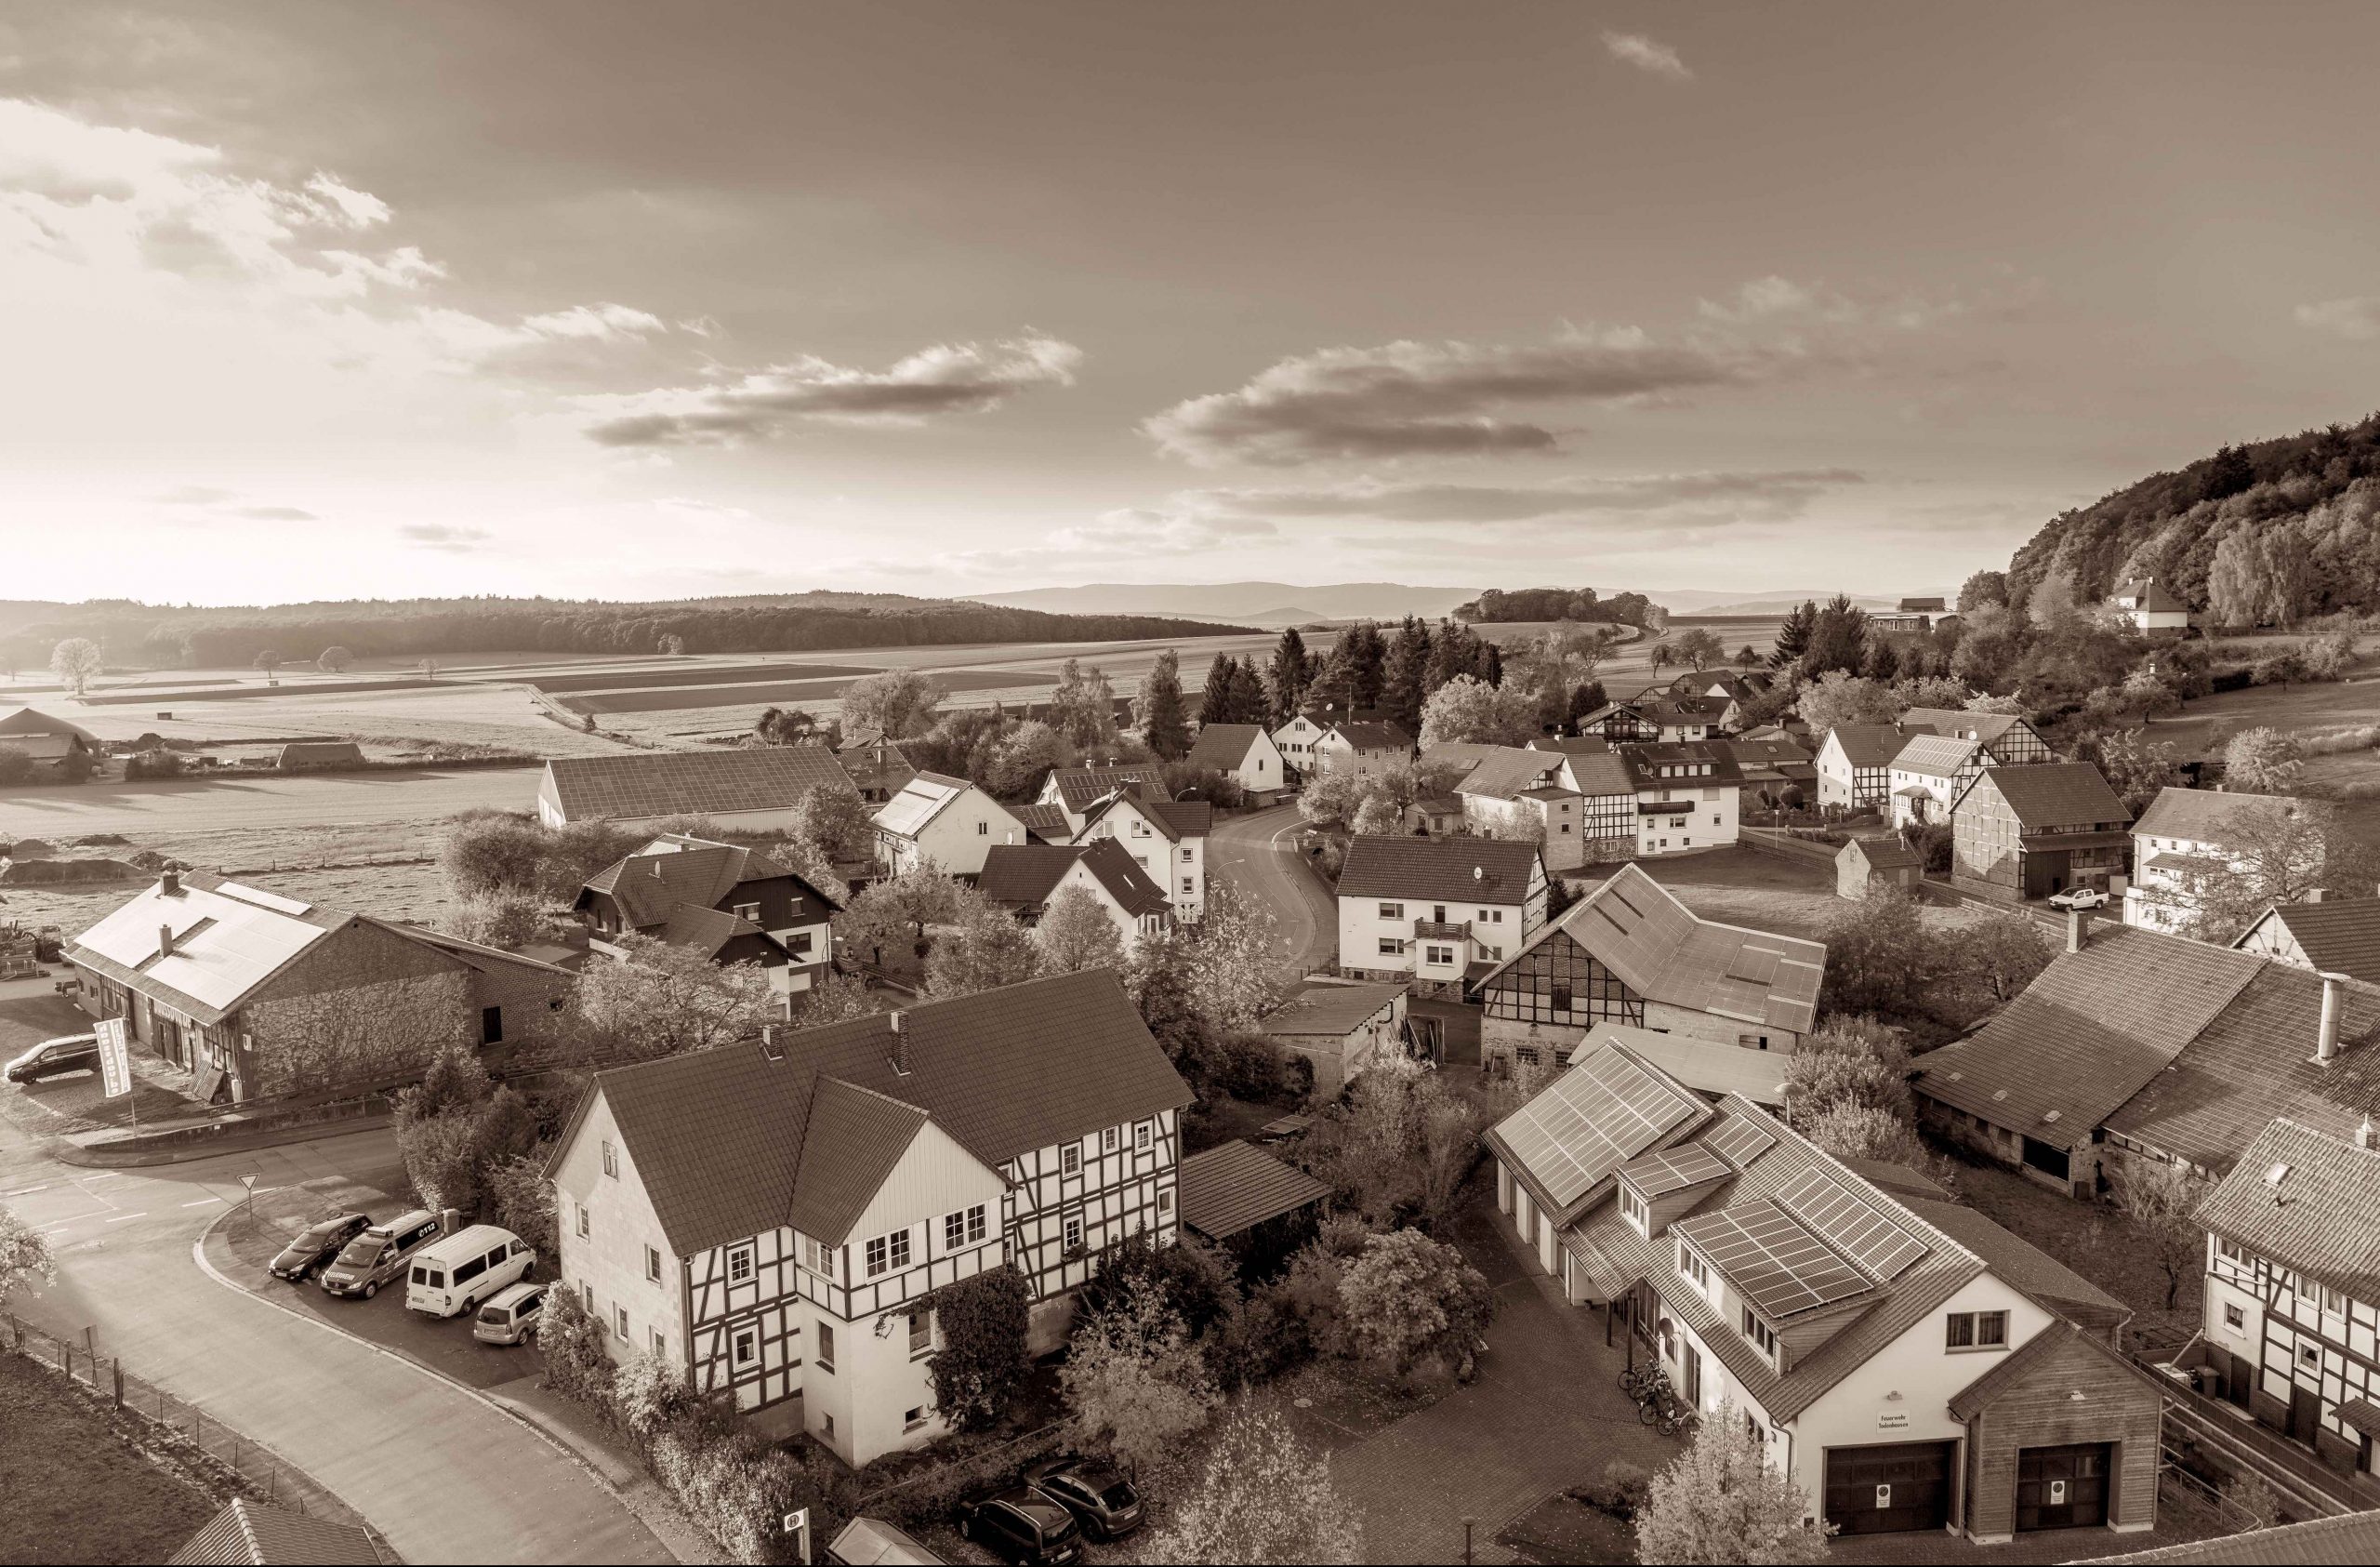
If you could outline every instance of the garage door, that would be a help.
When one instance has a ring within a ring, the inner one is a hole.
[[[1854,1534],[1937,1529],[1947,1525],[1950,1507],[1952,1443],[1924,1442],[1828,1449],[1826,1453],[1826,1518],[1844,1534]]]
[[[2103,1525],[2107,1521],[2111,1449],[2109,1444],[2083,1444],[2019,1450],[2016,1528],[2020,1531]]]

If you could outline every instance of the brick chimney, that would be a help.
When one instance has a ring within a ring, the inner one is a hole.
[[[174,950],[174,938],[172,927],[167,923],[161,923],[159,930],[159,957],[172,956]]]
[[[2320,975],[2323,987],[2315,1063],[2327,1067],[2336,1058],[2342,1001],[2342,987],[2348,976],[2339,973],[2324,972]]]
[[[2318,888],[2307,889],[2303,895],[2301,901],[2310,904],[2319,904],[2324,902],[2325,889]]]
[[[888,1013],[888,1020],[892,1038],[892,1068],[897,1076],[907,1076],[911,1070],[905,1016],[899,1009]]]
[[[178,870],[167,869],[161,872],[159,890],[161,896],[179,897],[182,894]]]
[[[2068,910],[2068,926],[2067,949],[2069,953],[2080,953],[2087,947],[2093,914],[2091,910],[2078,908]]]
[[[2380,1141],[2380,1133],[2376,1133],[2373,1122],[2370,1116],[2365,1115],[2354,1135],[2355,1147],[2368,1150],[2374,1149],[2376,1141]]]

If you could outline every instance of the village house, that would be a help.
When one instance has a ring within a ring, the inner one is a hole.
[[[2210,1390],[2339,1469],[2363,1478],[2375,1474],[2375,1439],[2380,1437],[2380,1153],[2368,1118],[2343,1135],[2278,1117],[2262,1129],[2197,1213],[2208,1237],[2197,1364],[2212,1375]],[[2309,1560],[2347,1561],[2365,1557],[2319,1554]]]
[[[1036,804],[1057,806],[1064,813],[1068,839],[1078,834],[1091,806],[1125,784],[1138,784],[1154,795],[1166,793],[1160,763],[1144,763],[1053,768],[1037,796]]]
[[[2273,905],[2231,944],[2235,949],[2268,956],[2300,968],[2339,973],[2368,983],[2380,984],[2380,897],[2334,898],[2318,889],[2305,902]]]
[[[1206,849],[1212,824],[1213,807],[1204,801],[1175,801],[1159,790],[1135,783],[1121,784],[1088,807],[1071,841],[1078,843],[1111,838],[1120,843],[1167,897],[1177,919],[1194,923],[1203,916],[1206,894]]]
[[[1344,975],[1394,980],[1409,976],[1435,989],[1459,989],[1476,965],[1491,965],[1518,949],[1543,923],[1548,880],[1542,855],[1535,843],[1461,837],[1355,836],[1348,844],[1337,888],[1339,967]]]
[[[1111,972],[1092,970],[596,1073],[548,1162],[560,1203],[558,1287],[578,1292],[615,1358],[650,1350],[706,1395],[726,1395],[768,1436],[804,1431],[852,1467],[945,1434],[924,1362],[941,1344],[930,1294],[1007,1261],[1025,1277],[1032,1296],[1030,1347],[1038,1355],[1063,1344],[1076,1291],[1128,1240],[1175,1242],[1179,1116],[1193,1099]]]
[[[1855,838],[1844,844],[1835,856],[1836,895],[1843,899],[1859,901],[1881,893],[1895,891],[1914,895],[1923,883],[1924,857],[1897,837]]]
[[[1705,920],[1689,910],[1639,865],[1625,864],[1474,985],[1482,1003],[1482,1061],[1529,1065],[1567,1060],[1588,1029],[1606,1022],[1691,1036],[1756,1051],[1791,1051],[1812,1028],[1827,955],[1821,944]]]
[[[98,738],[81,726],[29,707],[21,707],[0,719],[0,749],[20,753],[54,775],[86,773],[105,751]]]
[[[1730,1094],[1713,1103],[1617,1042],[1600,1044],[1487,1134],[1501,1209],[1570,1302],[1597,1304],[1627,1333],[1630,1356],[1656,1359],[1683,1402],[1699,1416],[1740,1419],[1804,1495],[1807,1525],[1850,1534],[1948,1531],[1980,1544],[2037,1530],[2104,1526],[2116,1533],[2151,1529],[2156,1521],[2162,1392],[2110,1345],[2105,1321],[2122,1308],[2046,1255],[1977,1215],[1913,1192],[1923,1181],[1884,1183],[1833,1159],[1747,1099]],[[2064,1314],[2065,1295],[2087,1299],[2091,1326]]]
[[[2188,605],[2152,578],[2130,580],[2119,585],[2107,602],[2118,618],[2134,632],[2146,636],[2177,638],[2186,634],[2192,619]]]
[[[1282,789],[1289,779],[1286,760],[1273,737],[1259,724],[1214,724],[1202,726],[1185,760],[1194,767],[1229,777],[1250,794],[1264,794]]]
[[[1720,738],[1726,731],[1721,718],[1730,704],[1726,699],[1706,696],[1684,696],[1666,697],[1651,692],[1634,698],[1613,703],[1580,717],[1577,725],[1581,736],[1599,737],[1613,742],[1675,742]]]
[[[1739,842],[1742,776],[1738,764],[1714,744],[1627,744],[1614,752],[1625,766],[1635,788],[1636,855],[1646,857],[1730,844]]]
[[[1312,771],[1372,773],[1408,764],[1413,760],[1415,749],[1412,739],[1398,726],[1390,723],[1335,722],[1313,741],[1307,753]]]
[[[1334,1096],[1346,1082],[1379,1060],[1400,1057],[1407,1052],[1408,995],[1404,985],[1393,982],[1351,983],[1313,980],[1263,1019],[1259,1029],[1279,1047],[1307,1066],[1313,1091],[1326,1099]]]
[[[1952,883],[1962,890],[2004,900],[2038,900],[2077,886],[2110,893],[2130,867],[2130,813],[2092,763],[2053,763],[1986,767],[1951,805]]]
[[[681,835],[665,833],[591,877],[578,894],[573,909],[589,927],[596,950],[619,957],[618,938],[630,934],[700,950],[715,963],[754,963],[766,969],[772,989],[787,998],[808,990],[826,974],[832,959],[830,919],[842,906],[789,868],[758,850]]]
[[[1531,748],[1485,747],[1455,788],[1465,825],[1483,836],[1540,839],[1549,870],[1571,870],[1594,861],[1625,858],[1634,851],[1637,817],[1635,784],[1624,762],[1609,751],[1581,754]]]
[[[541,1038],[575,978],[563,968],[421,929],[323,908],[209,874],[170,871],[65,945],[63,960],[80,984],[76,1003],[95,1018],[125,1018],[130,1041],[196,1077],[194,1096],[203,1102],[245,1100],[340,1086],[380,1085],[412,1080],[432,1056],[447,1048],[512,1046]]]
[[[1326,731],[1326,724],[1318,715],[1301,711],[1270,732],[1271,737],[1282,758],[1289,776],[1293,781],[1316,770],[1314,749]]]
[[[1906,735],[1925,732],[1944,737],[1976,741],[1986,747],[1996,764],[2012,765],[2056,760],[2054,751],[2022,715],[1949,709],[1912,707],[1902,714],[1898,725]]]
[[[1673,679],[1669,688],[1673,697],[1701,697],[1722,703],[1718,724],[1722,733],[1733,733],[1744,727],[1743,710],[1774,688],[1774,678],[1765,671],[1716,669],[1689,671]]]
[[[1794,738],[1779,736],[1755,739],[1747,737],[1708,743],[1713,753],[1735,762],[1740,777],[1740,809],[1759,809],[1769,805],[1807,804],[1818,799],[1818,774],[1813,750]]]
[[[2228,1172],[2260,1129],[2280,1115],[2339,1130],[2380,1105],[2380,986],[2299,968],[2274,959],[2103,921],[2079,910],[2069,914],[2067,949],[2019,995],[1971,1034],[1915,1058],[1911,1069],[1921,1116],[1932,1130],[2070,1196],[2087,1199],[2118,1187],[2131,1162],[2181,1162],[2214,1175]]]
[[[658,828],[670,818],[690,815],[704,817],[722,828],[762,832],[794,827],[808,791],[822,785],[845,792],[854,787],[833,751],[819,744],[554,758],[547,763],[536,801],[539,818],[551,829],[588,820],[606,820],[627,828]]]
[[[874,817],[878,866],[890,877],[929,863],[948,876],[973,877],[981,871],[988,850],[998,844],[1022,844],[1031,840],[1029,830],[1005,806],[970,781],[931,772],[919,772]]]
[[[2307,803],[2297,797],[2166,787],[2131,827],[2134,872],[2123,897],[2123,923],[2163,931],[2188,930],[2197,918],[2200,888],[2211,881],[2249,870],[2258,851],[2283,848],[2288,824],[2307,811]],[[2321,847],[2319,834],[2307,833],[2306,850],[2308,858],[2294,868],[2304,877],[2320,874]]]
[[[1948,822],[1953,804],[1984,767],[1999,761],[1979,742],[1967,738],[1916,732],[1907,737],[1888,770],[1890,825],[1897,829],[1914,824]]]
[[[880,806],[905,787],[917,771],[898,744],[876,735],[849,740],[835,751],[838,759],[864,803]]]
[[[1816,763],[1818,804],[1848,810],[1879,809],[1885,807],[1891,792],[1890,773],[1892,762],[1907,740],[1900,731],[1891,724],[1843,724],[1830,729],[1818,752]]]
[[[1070,845],[1023,844],[993,846],[988,852],[977,885],[987,899],[1027,925],[1038,924],[1049,903],[1063,887],[1078,887],[1091,895],[1115,927],[1122,952],[1129,957],[1144,936],[1162,933],[1173,923],[1173,908],[1163,891],[1118,840],[1102,838]]]

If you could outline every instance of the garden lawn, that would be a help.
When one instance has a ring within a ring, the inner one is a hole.
[[[1832,866],[1796,861],[1739,845],[1637,862],[1639,867],[1702,918],[1823,943],[1829,923],[1850,905],[1835,896]],[[1928,924],[1955,925],[1977,917],[1965,910],[1927,907],[1921,913]]]
[[[135,1417],[112,1414],[56,1374],[15,1353],[0,1352],[0,1562],[164,1562],[218,1510],[218,1500],[150,1461],[118,1431],[136,1428]]]

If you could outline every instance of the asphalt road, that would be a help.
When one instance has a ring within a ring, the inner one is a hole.
[[[1299,861],[1294,843],[1301,822],[1294,803],[1228,818],[1216,827],[1209,840],[1209,874],[1226,878],[1236,890],[1275,916],[1282,937],[1282,966],[1295,978],[1335,960],[1337,936],[1336,905],[1317,877]]]
[[[0,792],[0,837],[37,837],[55,842],[61,837],[111,831],[135,839],[166,830],[176,834],[281,826],[349,826],[390,821],[429,821],[476,807],[533,809],[540,773],[535,766],[446,769],[428,768],[310,776],[226,775],[211,778],[22,788]]]
[[[409,1562],[666,1562],[674,1560],[659,1540],[579,1467],[516,1421],[421,1368],[313,1322],[298,1321],[206,1275],[193,1259],[193,1245],[212,1220],[244,1197],[241,1175],[255,1174],[259,1193],[305,1187],[332,1196],[355,1183],[385,1178],[397,1161],[392,1137],[383,1130],[142,1170],[99,1171],[56,1164],[24,1128],[0,1117],[0,1201],[47,1235],[59,1256],[60,1279],[38,1295],[12,1298],[11,1309],[50,1332],[74,1335],[94,1328],[98,1350],[305,1469],[366,1518]]]

